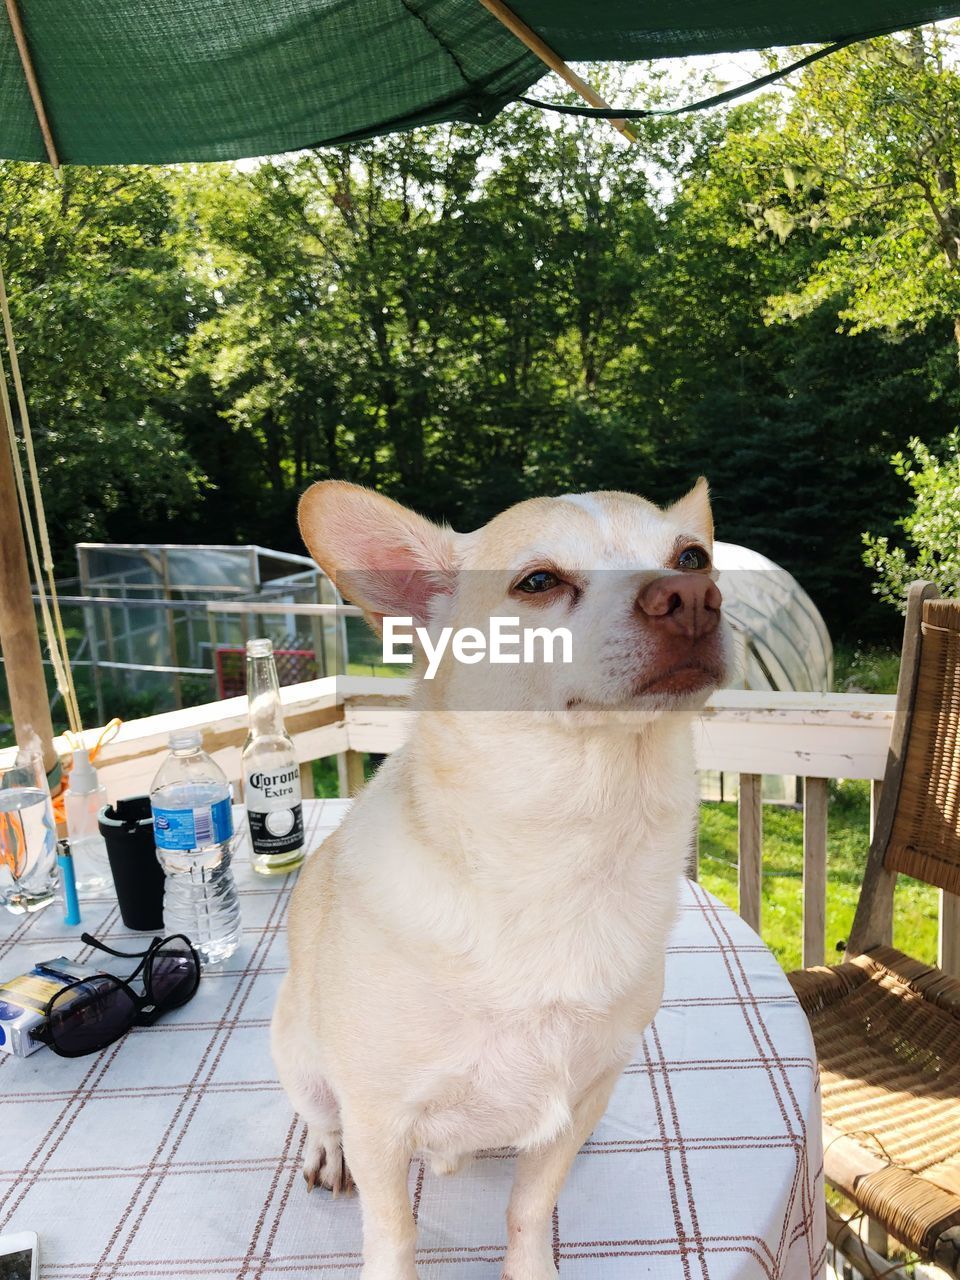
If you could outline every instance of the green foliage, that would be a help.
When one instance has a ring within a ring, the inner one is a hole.
[[[831,303],[837,307],[837,319],[847,331],[922,329],[936,322],[960,323],[960,213],[957,184],[960,150],[958,119],[960,83],[954,38],[945,28],[928,28],[852,46],[814,64],[798,81],[774,127],[746,140],[754,191],[748,209],[756,235],[786,243],[792,238],[816,240],[823,248],[795,283],[771,296],[770,315],[793,320]]]
[[[0,163],[0,207],[4,212],[4,266],[52,530],[63,561],[71,563],[72,541],[102,537],[114,511],[135,509],[142,520],[166,520],[196,499],[203,479],[170,419],[177,398],[183,329],[189,322],[189,286],[171,229],[171,202],[164,175],[144,170],[64,169],[59,180],[44,166]]]
[[[606,375],[621,351],[623,331],[636,308],[637,279],[655,248],[656,216],[649,190],[650,149],[626,150],[612,132],[581,124],[557,130],[526,107],[505,115],[489,132],[452,128],[271,162],[209,182],[207,171],[192,170],[180,178],[179,203],[194,219],[204,251],[195,259],[205,289],[218,303],[190,338],[189,368],[212,389],[231,434],[254,443],[274,506],[289,527],[292,504],[308,477],[341,476],[379,486],[435,514],[469,524],[486,518],[496,506],[568,480],[581,464],[608,482],[618,462],[637,452],[628,431],[597,408]],[[597,466],[594,438],[610,445]]]
[[[896,616],[873,597],[861,558],[863,529],[891,539],[904,504],[888,459],[914,435],[927,444],[945,437],[960,417],[954,317],[955,265],[938,239],[937,209],[950,219],[960,91],[945,33],[882,39],[832,55],[794,79],[792,92],[762,96],[727,112],[642,121],[636,146],[595,121],[554,120],[516,104],[485,129],[451,125],[246,165],[67,171],[59,183],[43,167],[0,163],[7,270],[57,555],[66,570],[76,539],[250,541],[299,550],[294,515],[298,495],[312,479],[334,476],[372,485],[462,529],[476,526],[508,503],[540,493],[618,487],[669,500],[703,471],[712,481],[719,537],[753,546],[788,567],[812,593],[834,631],[861,641],[895,639]],[[599,75],[610,98],[665,106],[672,93],[666,72],[650,67]]]
[[[864,562],[876,572],[878,579],[874,589],[883,600],[904,610],[907,590],[913,581],[924,579],[934,582],[944,595],[955,595],[960,581],[960,432],[954,430],[945,441],[938,457],[916,437],[908,441],[909,456],[899,451],[891,460],[895,472],[907,481],[913,493],[911,510],[897,522],[911,547],[891,546],[888,537],[864,534]]]
[[[712,481],[718,528],[726,538],[759,548],[794,572],[812,594],[835,632],[893,638],[893,629],[873,601],[860,559],[862,529],[897,514],[899,501],[886,459],[904,440],[904,421],[913,421],[925,435],[949,430],[955,409],[956,371],[950,394],[931,399],[931,366],[952,341],[951,333],[837,335],[837,308],[825,305],[786,324],[767,324],[767,302],[813,269],[828,247],[817,229],[807,223],[782,241],[759,216],[773,178],[783,179],[782,104],[769,98],[731,112],[720,140],[695,154],[689,172],[665,215],[665,232],[654,283],[662,314],[669,316],[652,351],[629,365],[625,397],[661,410],[653,424],[657,487],[678,491],[694,458]],[[790,198],[795,212],[816,195],[805,180],[796,180]]]
[[[842,644],[834,647],[834,688],[840,692],[860,692],[872,694],[893,694],[897,692],[900,662],[899,652],[888,647],[872,645],[865,646]]]

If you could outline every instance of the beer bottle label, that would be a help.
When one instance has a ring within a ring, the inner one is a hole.
[[[303,847],[304,839],[299,768],[295,764],[270,771],[254,770],[245,781],[245,798],[253,851],[255,855],[281,855],[294,852]]]
[[[301,804],[291,808],[259,812],[248,809],[248,815],[253,852],[258,855],[277,855],[295,852],[303,847],[304,837]]]

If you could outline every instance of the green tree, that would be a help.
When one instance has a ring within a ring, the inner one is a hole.
[[[813,596],[836,634],[855,627],[860,635],[884,635],[890,621],[874,599],[861,562],[861,531],[869,524],[890,524],[899,512],[899,497],[887,460],[904,439],[904,421],[927,439],[941,436],[950,428],[955,401],[932,399],[930,369],[943,348],[943,330],[892,336],[885,333],[838,334],[836,298],[784,324],[770,324],[765,301],[815,271],[829,245],[799,212],[817,193],[795,194],[796,223],[790,235],[782,237],[756,214],[772,148],[779,149],[782,103],[772,95],[733,110],[704,135],[663,216],[655,269],[647,281],[650,298],[646,314],[638,311],[633,334],[633,358],[623,366],[622,404],[646,407],[650,434],[647,487],[660,495],[679,492],[697,467],[711,479],[719,537],[761,550],[793,572]]]
[[[208,383],[221,421],[245,457],[252,448],[288,531],[294,500],[308,477],[338,475],[379,486],[433,514],[468,524],[483,520],[508,502],[595,474],[598,483],[623,483],[613,460],[632,456],[640,425],[617,416],[614,370],[623,354],[623,336],[643,297],[637,283],[656,248],[657,218],[648,170],[666,155],[675,126],[651,125],[649,145],[629,150],[611,129],[577,121],[557,128],[527,107],[506,112],[489,130],[446,128],[265,163],[248,172],[186,174],[178,197],[183,218],[195,219],[199,231],[193,265],[201,292],[217,301],[192,338],[189,368],[197,386]]]
[[[7,231],[5,253],[55,538],[65,565],[76,537],[171,538],[253,541],[298,549],[293,509],[311,479],[334,475],[369,484],[466,529],[525,496],[576,489],[627,488],[665,501],[703,470],[712,480],[720,535],[770,554],[801,578],[838,632],[891,626],[861,561],[863,528],[891,539],[903,506],[888,459],[910,436],[940,440],[958,419],[953,261],[937,213],[953,219],[952,162],[959,88],[942,34],[881,39],[816,64],[789,93],[768,95],[728,112],[642,122],[633,148],[603,123],[553,119],[516,104],[485,129],[448,126],[248,165],[152,170],[69,170],[60,185],[41,166],[0,166]],[[663,104],[669,95],[664,73],[648,68],[604,87],[611,100]]]
[[[955,596],[960,585],[960,432],[955,430],[946,439],[936,454],[916,437],[910,440],[907,454],[899,451],[891,460],[894,471],[907,482],[912,491],[911,510],[897,522],[909,546],[892,545],[886,535],[864,534],[864,563],[875,571],[877,578],[874,589],[881,599],[904,611],[907,591],[913,580],[924,579],[934,582],[944,594]]]
[[[0,163],[0,207],[3,211],[4,265],[53,538],[65,565],[72,563],[72,541],[144,530],[151,519],[166,520],[187,508],[203,480],[170,421],[169,410],[177,394],[178,364],[191,320],[189,295],[170,221],[170,202],[163,175],[144,170],[64,169],[58,179],[45,166]]]
[[[771,299],[772,316],[793,319],[835,298],[839,300],[839,321],[848,331],[922,329],[931,324],[950,324],[956,344],[960,345],[960,85],[956,38],[944,28],[927,28],[875,40],[840,51],[806,69],[787,101],[777,130],[766,135],[764,148],[756,152],[752,175],[755,192],[750,210],[756,227],[785,241],[802,227],[822,238],[826,249],[795,285]]]

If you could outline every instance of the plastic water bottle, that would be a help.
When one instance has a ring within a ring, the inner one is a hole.
[[[231,848],[233,829],[230,790],[226,776],[202,748],[198,730],[183,730],[170,733],[170,754],[155,777],[150,792],[156,852],[165,873],[164,898],[164,928],[167,934],[183,933],[191,940],[205,964],[216,964],[236,951],[240,936],[240,910],[231,868]]]
[[[77,890],[81,896],[98,893],[112,883],[106,845],[98,827],[98,813],[108,802],[106,789],[99,782],[97,772],[90,760],[88,750],[78,749],[73,752],[73,763],[65,799],[66,820]]]

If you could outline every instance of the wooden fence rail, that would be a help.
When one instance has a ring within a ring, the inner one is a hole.
[[[895,702],[893,696],[756,692],[724,689],[713,696],[694,726],[698,768],[739,775],[739,886],[741,915],[758,932],[762,923],[763,832],[762,777],[776,775],[802,779],[804,829],[802,954],[804,965],[824,963],[828,827],[828,779],[871,779],[873,813],[885,767]],[[372,677],[333,677],[284,688],[281,694],[287,728],[293,738],[307,789],[312,788],[312,761],[337,756],[342,792],[352,794],[362,782],[362,756],[366,753],[388,753],[400,747],[409,732],[408,680]],[[167,749],[167,737],[172,728],[195,727],[203,730],[205,746],[235,784],[240,780],[240,752],[247,732],[247,699],[240,697],[127,722],[97,760],[100,774],[111,798],[145,792]],[[940,964],[960,977],[960,897],[942,894],[940,918]],[[0,767],[12,760],[13,750],[0,751]],[[85,734],[86,745],[95,743],[99,731]],[[57,739],[58,750],[67,751],[66,741]],[[864,851],[870,834],[864,831]]]

